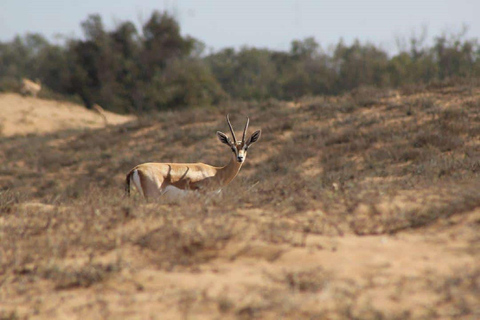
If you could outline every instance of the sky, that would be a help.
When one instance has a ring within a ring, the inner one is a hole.
[[[287,0],[142,0],[50,0],[44,1],[0,0],[0,41],[11,41],[16,34],[41,33],[52,41],[58,34],[78,38],[83,36],[80,25],[90,14],[99,13],[107,29],[111,30],[120,22],[127,20],[133,22],[138,26],[149,18],[153,10],[167,10],[175,15],[180,23],[182,34],[192,36],[204,42],[210,50],[219,50],[226,47],[239,48],[243,46],[266,48],[277,50],[289,50],[291,41],[313,36],[323,49],[329,49],[341,39],[348,44],[357,39],[363,42],[370,42],[392,53],[396,52],[399,48],[397,39],[408,40],[413,35],[419,37],[425,29],[428,41],[441,34],[461,33],[463,26],[468,26],[467,38],[480,38],[480,0]]]

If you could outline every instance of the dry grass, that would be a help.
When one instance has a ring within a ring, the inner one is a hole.
[[[443,222],[465,227],[462,232],[444,231],[462,243],[462,260],[478,259],[479,218],[472,213],[480,204],[478,176],[480,165],[480,91],[477,87],[466,90],[436,89],[432,91],[412,91],[406,96],[367,87],[340,98],[306,97],[298,106],[276,101],[256,104],[238,103],[217,109],[165,112],[121,126],[89,131],[65,131],[41,136],[13,137],[0,139],[0,319],[16,319],[35,315],[48,318],[82,314],[89,318],[97,315],[97,306],[110,318],[138,315],[143,318],[148,308],[159,308],[166,318],[262,318],[397,319],[451,317],[474,318],[478,315],[478,270],[453,259],[451,263],[461,269],[434,272],[413,277],[390,271],[384,280],[376,269],[341,275],[322,258],[336,259],[345,256],[340,269],[369,261],[347,259],[362,249],[348,249],[361,238],[376,244],[379,234],[394,242],[408,235],[415,237]],[[215,130],[227,131],[223,115],[228,112],[234,115],[234,127],[242,128],[241,114],[250,114],[252,130],[262,127],[262,140],[250,150],[248,159],[238,178],[218,196],[193,195],[179,201],[147,203],[135,196],[128,199],[123,197],[123,175],[135,164],[148,161],[226,163],[230,154],[215,138]],[[51,306],[59,301],[73,299],[69,292],[80,299],[78,303],[67,304],[61,313]],[[421,305],[408,298],[417,288],[428,297]],[[201,275],[215,279],[214,285],[194,277]],[[109,290],[122,292],[126,300],[118,300]],[[384,303],[377,297],[386,295],[391,299]],[[311,262],[296,264],[295,257]],[[176,276],[179,284],[166,285]],[[87,292],[94,292],[96,299],[89,300]],[[315,261],[307,260],[310,255],[320,255]],[[467,225],[454,219],[471,219]],[[425,249],[425,255],[433,255],[435,250]]]

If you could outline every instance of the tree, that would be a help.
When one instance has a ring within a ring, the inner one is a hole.
[[[333,59],[334,67],[337,73],[336,92],[351,90],[360,86],[383,86],[388,85],[387,69],[388,63],[388,57],[386,53],[371,44],[362,45],[357,39],[351,46],[346,46],[341,40],[337,45],[334,52]]]
[[[161,70],[165,68],[169,60],[175,58],[188,56],[194,48],[194,41],[189,38],[183,38],[180,33],[180,28],[177,22],[171,15],[166,12],[162,13],[155,11],[147,22],[143,27],[144,45],[144,49],[142,62],[144,66],[143,72],[146,77],[151,77],[156,71],[158,67]]]

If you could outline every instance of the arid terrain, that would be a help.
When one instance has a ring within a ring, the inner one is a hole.
[[[11,93],[4,93],[0,95],[0,134],[4,137],[8,136],[34,134],[40,134],[51,133],[63,130],[103,128],[106,124],[117,125],[136,119],[130,116],[123,116],[104,111],[107,123],[98,112],[93,111],[72,103],[49,100],[38,99],[31,97],[23,97],[17,94]]]
[[[189,109],[134,118],[110,114],[109,125],[105,127],[99,115],[77,106],[10,94],[0,94],[1,135],[0,139],[0,319],[421,319],[480,319],[480,87],[471,84],[430,86],[393,91],[364,88],[339,97],[307,97],[295,103],[276,101],[257,103],[237,102],[215,108]],[[230,113],[234,128],[241,131],[246,114],[251,117],[250,132],[262,128],[262,138],[251,148],[239,176],[217,196],[196,194],[177,200],[159,200],[148,204],[134,193],[129,199],[123,196],[125,173],[141,162],[203,162],[214,165],[226,164],[231,152],[214,137],[217,130],[228,132],[224,114]]]

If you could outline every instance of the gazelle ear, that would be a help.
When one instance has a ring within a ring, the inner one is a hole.
[[[261,135],[261,130],[257,130],[259,131],[256,131],[251,135],[246,144],[248,145],[246,146],[249,146],[255,142],[258,141]]]
[[[217,131],[217,136],[220,141],[221,142],[228,145],[228,146],[232,146],[232,142],[231,141],[226,134],[222,133],[224,132]]]

